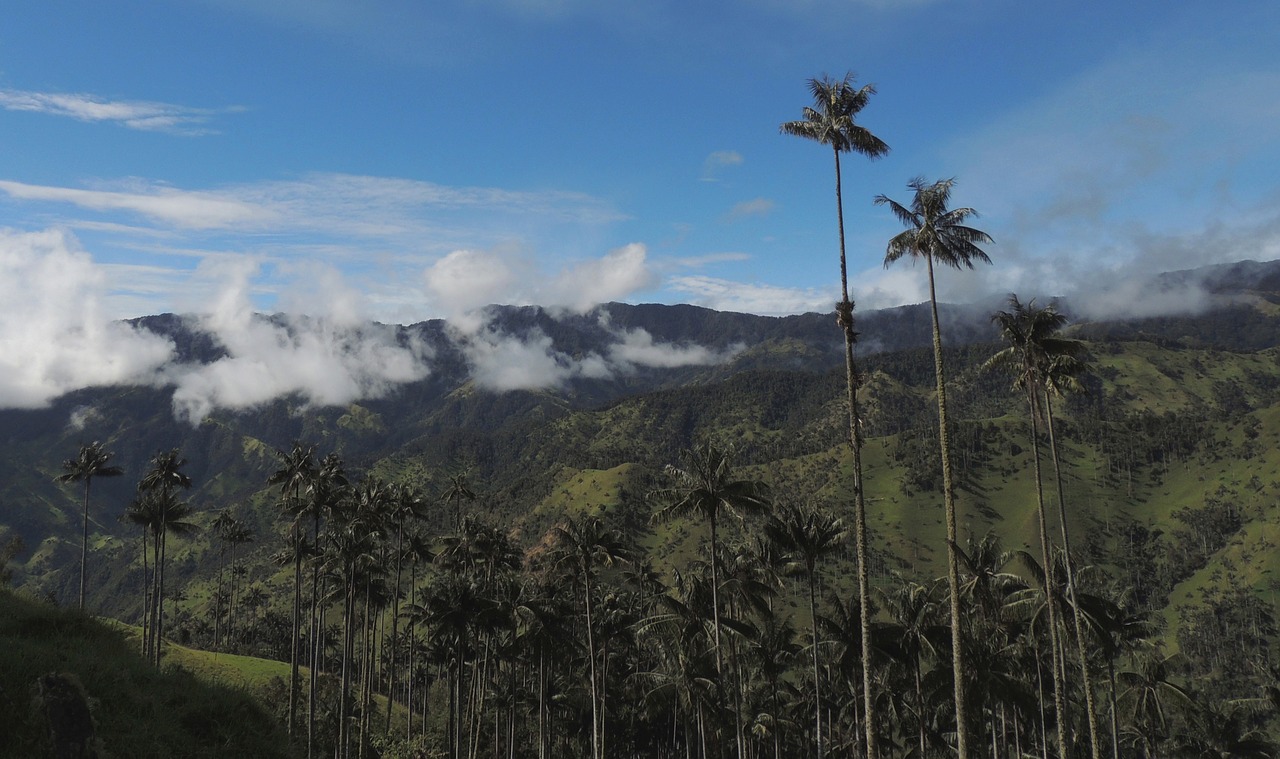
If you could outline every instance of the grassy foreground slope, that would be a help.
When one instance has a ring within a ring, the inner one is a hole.
[[[99,748],[111,757],[288,757],[283,729],[246,688],[261,681],[264,673],[238,666],[237,657],[221,656],[222,665],[203,661],[201,677],[174,663],[159,671],[145,662],[123,626],[109,624],[74,611],[64,610],[0,589],[0,757],[54,757],[48,741],[49,721],[36,685],[39,678],[54,673],[73,675],[87,699]]]

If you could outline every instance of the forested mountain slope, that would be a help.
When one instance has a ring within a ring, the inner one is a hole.
[[[422,493],[417,556],[394,564],[396,581],[425,563],[451,562],[491,581],[498,566],[547,578],[547,556],[562,556],[558,528],[596,516],[637,548],[627,578],[670,602],[694,604],[709,532],[698,518],[653,519],[661,504],[651,494],[672,482],[663,469],[704,439],[732,450],[736,473],[768,484],[775,509],[812,505],[851,523],[852,464],[847,442],[841,336],[830,314],[769,318],[692,308],[611,304],[589,315],[552,314],[537,308],[494,309],[493,330],[554,350],[566,362],[606,355],[621,337],[699,361],[654,361],[594,375],[584,371],[539,390],[487,390],[449,326],[437,321],[397,328],[397,339],[429,346],[432,374],[385,396],[340,407],[309,408],[297,397],[242,412],[217,410],[195,426],[176,418],[165,387],[98,388],[70,394],[44,410],[0,412],[0,546],[15,584],[29,593],[72,605],[78,583],[81,488],[55,483],[64,461],[88,441],[102,441],[125,476],[93,480],[87,606],[98,612],[137,622],[147,597],[144,563],[160,555],[136,525],[121,520],[156,452],[178,449],[191,479],[189,533],[165,541],[165,633],[178,641],[288,660],[296,557],[306,548],[304,519],[292,533],[281,483],[270,484],[296,441],[340,458],[353,486],[395,482]],[[1275,640],[1280,521],[1280,264],[1243,263],[1161,278],[1172,292],[1199,287],[1195,313],[1137,319],[1077,320],[1066,332],[1089,345],[1082,389],[1055,406],[1067,515],[1085,596],[1146,617],[1141,639],[1187,655],[1178,675],[1202,682],[1199,693],[1234,699],[1280,679],[1267,665]],[[915,582],[928,587],[943,570],[945,553],[927,306],[859,314],[864,483],[868,506],[873,581],[888,605]],[[1034,458],[1024,397],[1011,389],[1011,377],[982,368],[1001,347],[989,317],[1002,301],[943,311],[961,530],[971,583],[1035,587],[1037,550]],[[751,558],[767,555],[763,516],[721,524],[729,592],[753,588]],[[813,576],[824,625],[848,611],[853,559],[838,549]],[[214,362],[224,349],[178,316],[139,319],[139,325],[171,337],[185,361]],[[795,634],[813,619],[799,582],[765,593]],[[384,526],[383,551],[398,554],[403,535]],[[763,633],[730,619],[729,630],[758,644]],[[466,599],[456,599],[421,616],[440,622]],[[229,516],[244,528],[235,541],[215,525]],[[438,572],[432,593],[461,592]],[[327,620],[352,619],[334,596]],[[1036,596],[1010,590],[1009,603],[1027,605]],[[518,553],[484,557],[504,540]],[[888,624],[894,608],[877,609],[877,624]],[[383,607],[383,637],[395,613]],[[463,661],[462,649],[433,655]],[[345,571],[326,560],[325,573]]]

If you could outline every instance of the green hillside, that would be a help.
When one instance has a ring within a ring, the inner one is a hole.
[[[50,737],[51,727],[63,736],[84,735],[84,721],[66,713],[69,700],[87,708],[95,749],[113,757],[289,757],[281,725],[262,705],[262,693],[281,672],[281,665],[255,660],[252,667],[225,654],[196,666],[201,654],[176,651],[162,671],[152,667],[139,655],[135,639],[125,628],[51,606],[6,590],[0,593],[0,757],[55,757]]]

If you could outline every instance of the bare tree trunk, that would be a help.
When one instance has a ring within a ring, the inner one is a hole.
[[[1066,713],[1063,692],[1063,673],[1060,663],[1061,644],[1058,619],[1057,596],[1052,561],[1052,554],[1045,513],[1042,480],[1039,432],[1037,419],[1038,415],[1035,390],[1029,383],[1026,390],[1029,407],[1030,427],[1037,501],[1037,521],[1044,575],[1044,594],[1047,614],[1052,662],[1051,679],[1053,687],[1056,737],[1060,757],[1069,757],[1066,734]]]
[[[1078,605],[1073,556],[1070,542],[1060,459],[1056,441],[1052,400],[1046,392],[1045,397],[1046,423],[1056,480],[1060,526],[1063,543],[1068,597],[1072,612],[1078,659],[1082,675],[1082,686],[1085,694],[1090,743],[1091,759],[1101,759],[1100,740],[1094,689],[1088,662],[1081,611]]]
[[[83,611],[85,607],[85,595],[87,560],[87,545],[89,518],[89,504],[91,476],[84,478],[85,483],[84,492],[82,537],[78,602],[78,609]]]
[[[945,385],[945,377],[932,256],[925,255],[929,277],[937,398],[939,413],[939,439],[943,481],[944,501],[948,555],[948,578],[951,627],[954,704],[956,720],[956,745],[958,759],[968,759],[968,706],[966,702],[965,667],[960,600],[957,521],[951,460]]]

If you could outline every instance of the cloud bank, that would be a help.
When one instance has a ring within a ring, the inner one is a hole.
[[[246,410],[283,397],[298,397],[305,406],[340,406],[357,400],[384,396],[397,385],[424,379],[429,373],[429,351],[421,343],[400,344],[393,328],[360,322],[354,312],[342,305],[334,312],[310,317],[286,316],[270,321],[254,314],[248,294],[257,263],[244,258],[221,267],[226,283],[214,301],[212,311],[197,318],[194,327],[211,335],[228,353],[210,364],[170,366],[163,374],[174,385],[173,406],[177,417],[196,425],[216,409]]]
[[[33,408],[44,406],[62,394],[92,385],[151,384],[157,371],[173,359],[173,347],[167,340],[104,317],[101,306],[104,277],[70,234],[57,230],[28,233],[0,230],[0,407]]]
[[[292,266],[290,285],[278,299],[290,312],[267,318],[254,309],[253,294],[263,278],[264,262],[255,256],[207,256],[184,288],[203,295],[192,302],[188,327],[209,335],[224,354],[207,363],[180,362],[170,339],[104,316],[101,304],[107,286],[103,270],[66,230],[52,229],[32,234],[0,230],[0,408],[37,408],[75,389],[129,385],[171,388],[174,416],[194,426],[218,410],[245,411],[282,398],[303,407],[340,406],[363,399],[383,397],[401,385],[425,379],[432,370],[433,351],[408,331],[369,321],[365,297],[348,285],[337,269],[321,264]],[[476,304],[507,301],[512,292],[549,304],[551,315],[586,314],[603,302],[621,298],[653,281],[644,246],[632,244],[554,272],[540,273],[529,262],[492,253],[457,252],[424,271],[424,285],[451,312],[448,334],[465,358],[478,387],[495,392],[562,387],[573,379],[611,379],[650,367],[665,368],[720,363],[735,351],[714,351],[701,346],[661,343],[642,329],[614,330],[602,315],[600,325],[610,339],[600,353],[572,356],[557,348],[551,338],[537,328],[511,335],[497,326],[492,311]],[[77,408],[68,423],[82,425],[93,409]]]

